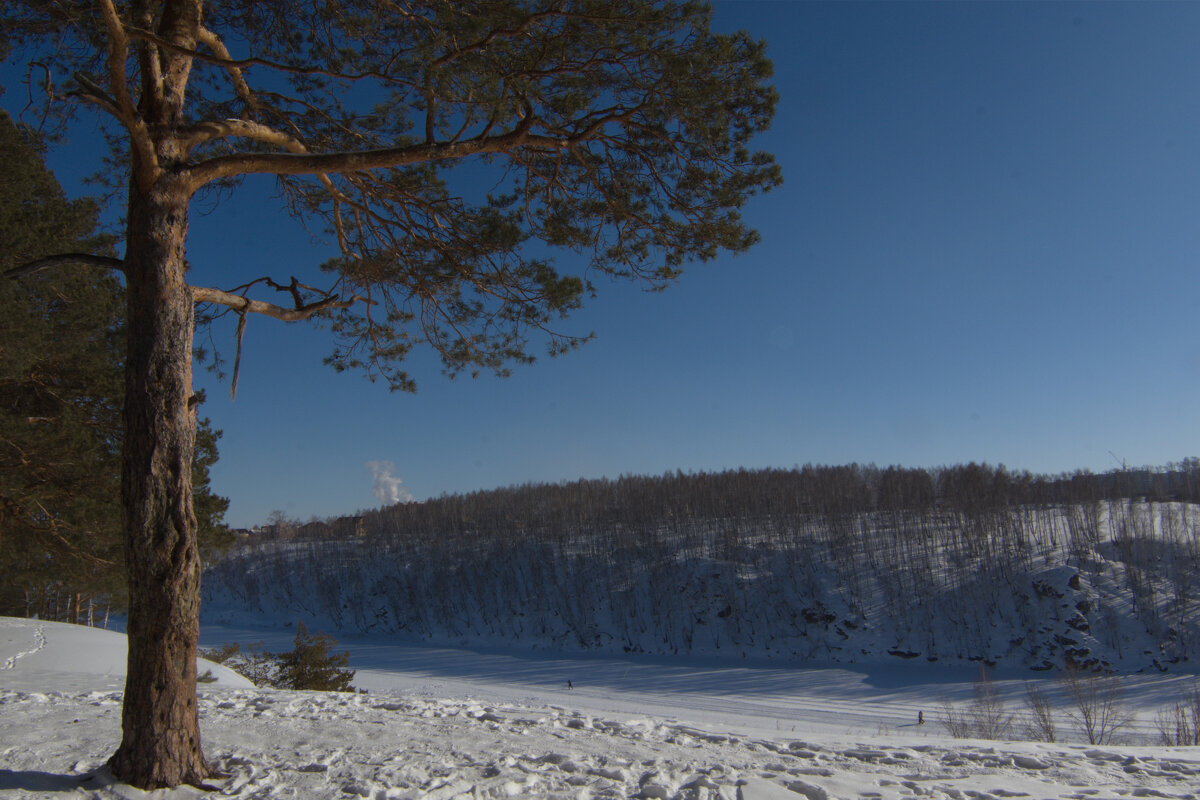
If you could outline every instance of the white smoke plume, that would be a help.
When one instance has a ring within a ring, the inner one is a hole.
[[[368,461],[365,465],[372,475],[374,480],[372,491],[375,497],[383,504],[388,505],[404,502],[411,502],[415,499],[413,495],[403,484],[403,480],[393,474],[396,468],[393,462],[387,461]]]

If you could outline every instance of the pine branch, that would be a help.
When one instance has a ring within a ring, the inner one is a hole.
[[[48,268],[63,265],[75,265],[115,270],[123,272],[126,266],[122,260],[114,258],[85,253],[66,253],[43,257],[9,269],[0,274],[4,278],[18,278]]]

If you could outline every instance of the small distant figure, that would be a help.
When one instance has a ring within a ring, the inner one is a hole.
[[[572,681],[568,678],[567,685],[568,690],[573,690],[573,685]]]
[[[923,711],[919,711],[918,714],[918,723],[916,724],[920,725],[924,723],[923,715]]]

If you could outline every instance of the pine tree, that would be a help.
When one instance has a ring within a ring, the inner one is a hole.
[[[0,614],[31,614],[76,619],[81,601],[100,598],[110,607],[123,608],[126,590],[122,543],[119,473],[122,420],[124,333],[124,294],[119,280],[109,272],[59,266],[0,282],[0,430],[0,573]],[[53,174],[46,169],[37,139],[0,113],[0,271],[50,253],[82,249],[105,252],[111,245],[111,237],[97,233],[98,206],[91,199],[67,200]],[[207,547],[218,547],[228,536],[221,519],[229,503],[209,490],[208,468],[216,461],[219,433],[204,421],[200,427],[193,473],[202,540]]]
[[[194,661],[200,601],[200,564],[190,467],[197,434],[191,364],[197,304],[225,307],[244,325],[247,314],[327,322],[337,339],[331,362],[336,368],[361,368],[403,390],[414,386],[402,363],[415,346],[431,346],[450,373],[505,372],[511,363],[528,363],[537,343],[558,355],[585,340],[553,329],[591,295],[595,276],[627,278],[661,289],[678,277],[684,264],[748,250],[758,239],[739,214],[749,197],[780,183],[772,156],[749,149],[752,138],[770,125],[776,99],[764,42],[711,31],[708,3],[669,0],[438,0],[309,2],[242,0],[10,0],[0,5],[0,51],[11,45],[44,79],[47,118],[62,119],[84,107],[106,122],[113,184],[127,190],[123,257],[73,251],[26,262],[6,275],[26,274],[57,263],[121,270],[126,278],[128,335],[121,491],[130,589],[129,657],[120,746],[108,764],[117,778],[144,789],[202,783],[211,773],[201,749]],[[342,257],[325,265],[329,279],[265,276],[268,265],[251,264],[232,292],[206,284],[202,267],[187,260],[189,210],[198,194],[235,188],[244,175],[275,175],[287,211],[336,238]],[[448,171],[463,163],[480,170],[475,180],[450,181]],[[279,290],[291,299],[286,307],[251,296]],[[571,254],[566,270],[551,259],[554,251]]]
[[[334,654],[330,649],[337,644],[336,640],[323,633],[310,634],[302,621],[297,623],[297,632],[294,642],[294,650],[279,655],[281,666],[280,687],[290,689],[347,692],[355,690],[351,683],[356,671],[346,669],[349,663],[349,653]]]
[[[105,273],[56,268],[0,283],[0,424],[0,566],[4,573],[0,610],[8,614],[38,607],[53,584],[70,593],[104,593],[120,591],[120,521],[114,477],[119,471],[121,286]],[[111,242],[95,233],[99,208],[90,200],[68,201],[51,173],[45,169],[37,144],[0,112],[0,267],[0,271],[43,255],[68,249],[107,250]]]

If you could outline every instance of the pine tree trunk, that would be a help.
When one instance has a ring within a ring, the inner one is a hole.
[[[126,256],[128,335],[122,476],[126,562],[129,582],[128,669],[122,716],[122,743],[108,763],[117,779],[146,790],[183,784],[200,785],[211,773],[201,751],[196,692],[196,664],[200,594],[200,571],[191,481],[195,420],[191,369],[194,302],[186,282],[184,253],[187,229],[187,197],[173,197],[160,186],[146,193],[131,189]]]

